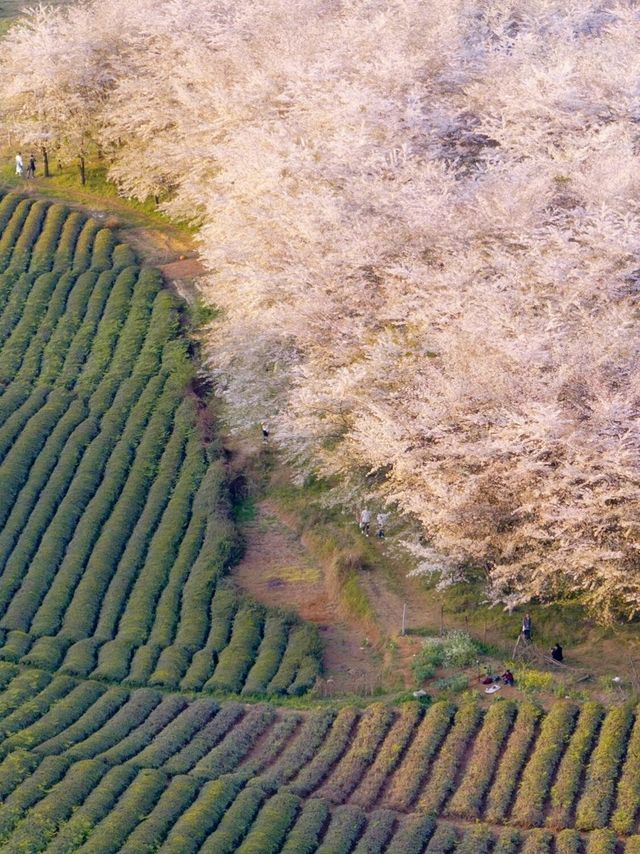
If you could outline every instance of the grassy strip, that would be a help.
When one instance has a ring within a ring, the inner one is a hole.
[[[582,854],[582,840],[580,834],[576,831],[572,829],[565,829],[556,835],[555,840],[555,850],[556,854]]]

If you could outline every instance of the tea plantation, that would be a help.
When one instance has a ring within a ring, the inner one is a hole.
[[[496,700],[486,709],[473,701],[369,706],[296,710],[277,701],[307,693],[320,670],[320,650],[316,629],[292,615],[264,607],[241,594],[226,574],[238,551],[230,517],[221,449],[200,432],[202,403],[194,393],[188,344],[181,331],[182,308],[153,270],[141,268],[132,250],[86,214],[47,202],[8,193],[0,201],[0,852],[195,852],[257,854],[516,854],[640,853],[640,708],[557,701],[546,713],[533,703]]]

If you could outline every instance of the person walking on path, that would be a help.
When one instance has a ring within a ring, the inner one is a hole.
[[[523,619],[522,626],[522,635],[526,641],[530,641],[532,638],[532,621],[529,613],[526,613]]]
[[[15,159],[15,164],[16,175],[21,177],[24,173],[24,164],[23,159],[21,153],[17,153]]]
[[[36,160],[33,152],[30,156],[27,169],[26,176],[28,178],[35,178],[36,170]]]
[[[269,435],[269,428],[266,422],[263,422],[261,426],[262,432],[262,436],[264,444],[268,443]]]
[[[385,535],[385,530],[386,524],[390,514],[388,513],[378,513],[376,517],[377,529],[376,536],[380,539],[384,539]]]
[[[371,518],[371,513],[369,509],[365,508],[361,514],[360,525],[360,529],[364,535],[368,537],[370,528]]]

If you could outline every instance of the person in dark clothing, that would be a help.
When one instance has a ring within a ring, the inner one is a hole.
[[[532,621],[529,613],[526,613],[523,619],[522,626],[522,635],[527,641],[531,640],[532,636]]]
[[[513,686],[515,682],[515,679],[511,671],[508,668],[502,675],[502,680],[505,685],[509,686]]]
[[[563,651],[561,645],[557,642],[551,651],[551,656],[554,661],[559,662],[563,662]]]
[[[29,160],[26,175],[27,178],[34,178],[36,173],[36,163],[35,156],[31,153]]]
[[[262,433],[263,441],[265,444],[268,442],[270,432],[267,424],[263,422],[261,429],[262,429]]]

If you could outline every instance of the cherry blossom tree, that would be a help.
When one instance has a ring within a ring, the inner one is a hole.
[[[492,600],[512,606],[532,600],[578,595],[605,621],[635,615],[640,609],[640,376],[637,327],[640,272],[639,217],[640,3],[550,0],[454,0],[436,5],[413,0],[264,0],[260,2],[179,0],[125,5],[121,0],[96,1],[60,18],[40,10],[4,46],[2,93],[33,91],[38,71],[7,81],[30,44],[44,44],[50,27],[60,31],[43,56],[62,43],[85,56],[91,132],[109,160],[111,177],[125,193],[138,198],[157,197],[166,213],[197,223],[202,254],[211,271],[202,288],[224,310],[209,332],[209,366],[237,430],[268,417],[277,441],[301,472],[337,477],[345,490],[360,489],[415,520],[420,571],[438,573],[444,582],[481,569]],[[35,121],[35,108],[25,100],[25,120]]]

